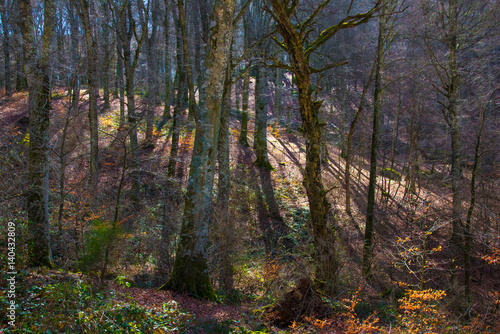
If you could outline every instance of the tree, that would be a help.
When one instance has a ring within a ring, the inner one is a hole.
[[[388,1],[383,1],[383,6],[381,11],[376,59],[376,63],[374,83],[373,112],[373,119],[372,138],[370,156],[370,170],[367,205],[366,221],[364,238],[362,271],[364,276],[369,277],[371,270],[371,263],[373,255],[373,229],[374,219],[375,197],[377,174],[377,159],[379,136],[379,130],[382,114],[382,74],[384,67],[384,61],[385,47],[387,38],[386,33],[387,25]]]
[[[327,193],[323,184],[321,170],[321,131],[322,125],[319,119],[319,111],[323,101],[313,101],[312,75],[345,63],[336,63],[317,69],[311,66],[310,58],[313,53],[340,30],[355,27],[368,21],[380,8],[381,1],[377,1],[375,5],[367,12],[350,15],[350,8],[347,14],[340,22],[325,29],[309,43],[309,36],[313,30],[311,28],[319,12],[329,4],[329,0],[320,3],[306,19],[294,23],[293,18],[297,9],[298,1],[291,1],[269,0],[272,9],[270,12],[277,24],[277,29],[283,39],[281,40],[275,39],[279,46],[289,55],[290,65],[285,64],[274,58],[274,66],[283,68],[292,72],[295,76],[298,92],[298,100],[306,141],[306,162],[304,178],[304,184],[308,197],[312,220],[311,224],[315,251],[314,257],[316,268],[316,279],[321,282],[326,282],[329,289],[334,290],[336,284],[338,269],[338,260],[335,251],[335,237],[333,231],[328,225],[328,216],[330,205],[326,197]]]
[[[437,96],[436,101],[448,128],[450,148],[452,208],[452,218],[451,245],[453,249],[455,258],[459,260],[464,244],[463,204],[464,198],[464,182],[463,167],[464,157],[463,140],[464,136],[462,119],[467,115],[467,108],[464,107],[467,100],[482,101],[472,93],[479,89],[482,80],[475,79],[476,87],[462,79],[471,69],[466,67],[477,60],[473,59],[478,57],[477,48],[491,31],[495,20],[493,16],[498,9],[498,2],[492,1],[442,0],[444,1],[422,1],[419,8],[425,20],[425,24],[418,33],[422,38],[426,55],[426,59],[432,70],[426,77],[426,83],[430,85]],[[451,281],[454,281],[458,260],[453,265]],[[464,233],[469,233],[470,221],[468,216]],[[466,248],[470,247],[470,238],[467,242]],[[471,110],[479,107],[475,105]]]
[[[213,12],[215,20],[215,25],[212,29],[209,41],[209,51],[205,60],[205,73],[201,96],[200,105],[195,115],[196,127],[196,133],[185,200],[184,211],[179,244],[177,251],[172,274],[165,286],[174,290],[188,292],[203,298],[214,300],[215,296],[207,271],[206,251],[208,243],[208,223],[211,212],[212,196],[220,118],[221,101],[224,83],[224,76],[219,75],[227,68],[228,57],[233,31],[233,17],[235,6],[235,0],[222,0],[215,3]]]
[[[51,65],[51,56],[55,32],[55,4],[53,0],[44,0],[44,27],[42,39],[42,50],[39,58],[34,45],[35,37],[31,4],[29,0],[19,0],[20,22],[24,51],[26,59],[26,69],[30,94],[29,117],[29,188],[27,192],[27,207],[30,237],[28,243],[29,255],[29,265],[34,266],[53,266],[50,241],[49,200],[49,134],[51,85],[50,87]]]

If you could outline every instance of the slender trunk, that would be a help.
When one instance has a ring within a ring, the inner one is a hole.
[[[276,68],[274,88],[274,113],[275,123],[279,124],[281,120],[282,110],[282,104],[283,78],[283,70],[280,68]]]
[[[65,144],[66,144],[67,132],[71,120],[72,106],[67,111],[64,125],[62,131],[61,145],[59,152],[59,162],[60,166],[59,177],[59,198],[58,217],[57,221],[58,225],[58,237],[59,247],[62,255],[66,258],[66,248],[63,239],[63,228],[62,223],[64,208],[64,204],[66,196],[65,188],[66,154],[67,154]]]
[[[158,82],[157,78],[158,72],[158,62],[155,51],[156,45],[158,25],[159,11],[160,8],[158,0],[154,0],[152,3],[151,12],[152,21],[151,28],[151,36],[146,38],[146,49],[148,72],[148,89],[146,105],[146,128],[145,141],[146,145],[153,145],[153,136],[155,112],[155,108],[158,104],[159,101],[158,96]]]
[[[169,29],[170,27],[169,22],[170,0],[164,0],[165,4],[165,9],[166,13],[164,20],[164,29],[165,51],[165,60],[164,64],[165,68],[165,96],[164,100],[165,102],[162,120],[158,126],[158,130],[160,130],[166,122],[167,120],[171,118],[171,113],[170,109],[171,101],[171,74],[170,59],[169,55],[170,51],[170,38]]]
[[[266,70],[262,64],[257,64],[257,74],[255,88],[255,121],[254,144],[254,148],[256,151],[256,159],[255,164],[260,168],[271,170],[273,170],[268,158],[267,147],[267,124],[268,88]]]
[[[109,23],[111,19],[107,2],[102,2],[102,12],[104,13],[103,32],[103,40],[104,56],[102,64],[103,94],[103,99],[104,103],[103,108],[108,110],[110,107],[110,101],[109,97],[110,93],[110,75],[111,61],[110,38],[110,28]]]
[[[387,7],[384,5],[380,18],[376,65],[375,75],[374,94],[373,126],[372,133],[371,153],[370,164],[370,171],[368,193],[365,231],[364,238],[362,271],[365,278],[371,276],[371,270],[373,255],[373,227],[375,219],[374,215],[377,172],[377,159],[379,135],[379,128],[381,120],[382,106],[382,74],[384,66],[384,41],[386,37],[386,17],[384,16],[387,12]]]
[[[70,27],[71,35],[71,96],[72,112],[74,112],[79,102],[80,96],[79,73],[79,62],[80,64],[78,47],[79,41],[79,36],[78,32],[79,28],[77,17],[75,17],[75,11],[73,1],[69,1],[69,9],[68,11]]]
[[[182,48],[184,60],[184,69],[188,87],[189,99],[189,110],[188,119],[192,119],[196,113],[196,102],[195,98],[193,78],[191,65],[188,44],[186,24],[184,16],[184,4],[182,0],[178,0],[179,23],[182,37]],[[180,50],[177,51],[180,52]]]
[[[11,98],[12,92],[12,75],[11,71],[10,50],[11,45],[9,27],[10,29],[10,17],[11,13],[9,11],[9,0],[2,0],[0,3],[0,18],[2,22],[3,31],[4,67],[5,86],[6,96]]]
[[[242,98],[241,124],[239,139],[239,144],[245,146],[249,146],[247,137],[248,135],[248,107],[249,97],[250,75],[250,63],[247,63],[243,79]]]
[[[96,43],[92,31],[89,8],[89,4],[88,0],[79,0],[79,6],[75,6],[78,10],[78,14],[82,23],[83,23],[87,55],[87,76],[89,100],[89,107],[88,114],[89,124],[90,146],[89,181],[90,190],[94,195],[97,193],[98,179],[98,126],[97,103],[97,88],[98,84],[97,79],[97,70]]]
[[[180,121],[182,102],[181,89],[184,85],[184,81],[185,77],[182,73],[183,68],[182,55],[180,51],[182,42],[181,37],[179,33],[179,23],[176,18],[176,30],[177,58],[177,69],[176,73],[177,81],[177,92],[175,105],[174,110],[172,129],[172,137],[170,154],[168,164],[167,172],[167,176],[171,177],[175,176],[176,165],[178,152],[178,148],[180,128]]]
[[[375,63],[372,67],[369,79],[363,89],[357,111],[355,115],[354,120],[351,122],[347,138],[346,146],[345,161],[345,172],[344,176],[345,182],[345,197],[346,213],[350,215],[352,214],[351,207],[350,184],[351,177],[351,173],[352,145],[352,139],[354,135],[355,129],[358,122],[365,103],[366,94],[372,82],[375,69]]]
[[[121,43],[119,41],[119,37],[117,34],[117,68],[116,72],[117,78],[117,82],[119,89],[119,96],[120,114],[119,129],[122,130],[124,129],[126,123],[125,114],[125,89],[124,80],[123,51]]]
[[[216,217],[215,220],[217,234],[220,239],[218,243],[221,256],[221,269],[220,278],[223,288],[228,291],[234,288],[234,282],[233,277],[234,273],[231,255],[233,249],[232,240],[234,232],[233,220],[229,218],[230,171],[229,158],[229,126],[230,106],[231,84],[231,60],[229,60],[225,78],[221,110],[221,117],[219,133],[217,158],[219,170]]]
[[[193,82],[195,82],[199,93],[201,85],[202,61],[203,57],[202,56],[201,24],[200,17],[200,7],[199,2],[195,2],[197,3],[190,5],[195,7],[193,15],[191,15],[192,19],[193,28],[194,34],[194,71]],[[186,5],[190,6],[189,3]]]
[[[471,230],[472,217],[476,202],[476,184],[477,170],[479,165],[480,159],[480,155],[481,139],[485,121],[485,114],[484,110],[481,110],[481,123],[480,128],[477,135],[477,139],[475,147],[474,162],[472,171],[471,184],[471,191],[469,209],[468,209],[465,227],[464,246],[464,258],[465,280],[465,299],[468,304],[471,300],[470,289],[470,263],[472,243],[472,228]]]
[[[457,57],[457,50],[458,38],[457,30],[458,8],[457,0],[449,0],[449,27],[447,39],[448,53],[449,83],[447,88],[448,96],[447,116],[451,134],[451,149],[452,159],[451,163],[452,189],[452,210],[453,214],[452,229],[452,243],[456,248],[460,247],[462,236],[462,198],[461,191],[462,179],[461,154],[460,131],[458,124],[457,107],[457,99],[459,80]]]

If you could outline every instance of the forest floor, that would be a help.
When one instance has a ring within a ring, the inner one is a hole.
[[[120,207],[120,221],[126,231],[116,241],[112,273],[102,284],[95,275],[97,263],[84,275],[75,273],[81,263],[73,259],[86,252],[84,235],[88,236],[96,219],[108,220],[112,213],[120,174],[125,171],[125,195],[130,187],[132,170],[122,171],[124,139],[118,134],[119,102],[114,98],[110,110],[103,110],[100,100],[100,205],[90,209],[89,199],[83,189],[86,182],[88,136],[84,100],[78,112],[68,116],[63,90],[54,95],[51,125],[51,182],[52,220],[56,221],[60,165],[57,159],[65,122],[69,119],[66,162],[66,200],[62,226],[66,240],[65,249],[57,246],[54,252],[64,270],[24,269],[25,250],[19,250],[18,322],[26,333],[55,332],[117,332],[250,333],[254,332],[313,333],[335,333],[391,332],[391,328],[436,321],[436,332],[474,333],[473,327],[455,325],[468,316],[477,320],[476,329],[497,331],[500,279],[497,266],[488,265],[483,259],[490,249],[478,242],[472,262],[472,292],[475,303],[463,306],[461,301],[463,272],[450,263],[454,251],[448,247],[451,200],[447,164],[422,165],[415,193],[409,196],[404,176],[406,156],[381,161],[382,168],[392,168],[400,177],[379,177],[377,218],[372,279],[368,283],[360,273],[369,168],[365,155],[355,155],[352,168],[352,215],[345,214],[344,161],[340,156],[336,132],[328,133],[328,161],[324,166],[324,182],[332,208],[332,225],[338,233],[338,250],[341,268],[336,295],[321,297],[332,311],[327,315],[316,314],[298,318],[283,328],[277,327],[270,311],[289,291],[296,291],[298,280],[311,275],[311,242],[308,231],[309,212],[307,199],[302,184],[302,173],[305,163],[304,138],[298,130],[300,122],[294,119],[289,129],[271,119],[267,134],[269,160],[275,171],[262,171],[254,165],[255,156],[252,149],[253,121],[249,125],[249,148],[237,144],[240,126],[238,112],[232,111],[230,130],[232,238],[235,292],[218,290],[219,302],[206,302],[187,295],[155,290],[168,278],[157,273],[157,265],[161,260],[168,270],[175,252],[182,205],[179,197],[165,209],[163,205],[170,193],[181,194],[188,178],[190,153],[194,143],[194,131],[185,122],[181,131],[176,177],[180,189],[168,188],[165,177],[170,149],[171,121],[159,132],[155,132],[155,147],[142,147],[140,153],[143,202],[138,210],[126,197]],[[0,105],[0,125],[5,131],[0,132],[1,172],[5,175],[0,182],[4,204],[2,210],[3,218],[21,223],[20,240],[25,236],[21,189],[27,187],[27,94],[19,93]],[[430,291],[446,291],[444,302],[435,294],[430,297],[431,308],[412,318],[406,317],[400,301],[408,290],[417,289],[423,278]],[[292,250],[279,259],[270,255],[264,245],[266,229],[283,222],[289,230]],[[219,277],[220,249],[211,246],[209,268],[212,277]],[[170,228],[167,242],[159,245],[164,226]],[[215,228],[215,239],[228,226]],[[482,227],[485,240],[491,233],[487,227]],[[160,119],[163,108],[156,108],[156,118]],[[0,288],[5,292],[6,280],[1,279]],[[141,124],[139,131],[141,142],[145,128]],[[7,331],[7,323],[3,318],[0,327]],[[424,266],[422,249],[428,250]],[[432,305],[439,305],[439,313],[433,312]],[[1,294],[0,301],[5,303],[5,294]],[[213,285],[218,288],[218,280],[214,279]],[[159,255],[160,245],[164,253]]]

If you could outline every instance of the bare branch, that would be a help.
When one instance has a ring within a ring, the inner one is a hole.
[[[336,67],[348,64],[348,61],[339,61],[341,62],[334,63],[318,69],[316,69],[312,67],[310,67],[310,73],[313,74],[325,71],[326,70]]]

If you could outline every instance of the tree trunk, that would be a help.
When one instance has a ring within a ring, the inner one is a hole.
[[[50,79],[51,70],[50,65],[50,58],[55,32],[54,26],[55,18],[55,5],[53,0],[44,0],[44,27],[42,39],[42,51],[40,59],[37,59],[34,44],[34,35],[31,3],[27,0],[22,0],[18,2],[20,13],[20,23],[23,40],[23,49],[27,63],[28,86],[34,102],[30,107],[29,123],[29,133],[30,137],[29,148],[29,170],[28,174],[29,186],[27,197],[27,208],[30,234],[28,242],[28,263],[32,266],[53,266],[50,241],[49,202],[49,145],[50,99],[51,94]]]
[[[217,209],[214,224],[218,238],[218,242],[221,265],[220,281],[223,288],[228,291],[234,288],[234,281],[233,277],[234,273],[231,254],[233,250],[234,227],[233,220],[229,218],[230,176],[230,166],[229,161],[230,157],[229,146],[229,124],[230,108],[231,82],[231,52],[229,55],[230,59],[226,71],[222,101],[221,112],[221,117],[219,133],[217,158],[218,162],[218,176]]]
[[[223,0],[216,3],[213,11],[216,23],[210,37],[210,48],[205,61],[206,72],[203,87],[205,99],[201,100],[200,107],[196,115],[196,133],[185,200],[184,213],[180,236],[180,240],[171,277],[165,286],[177,291],[184,291],[206,299],[214,300],[216,296],[211,285],[207,270],[208,223],[211,212],[212,195],[220,118],[220,110],[224,81],[224,77],[220,75],[226,69],[233,29],[232,23],[235,5],[235,0]]]
[[[274,101],[274,113],[275,123],[278,124],[280,123],[282,114],[282,104],[283,97],[282,99],[283,91],[283,70],[280,68],[276,68],[275,70]]]

